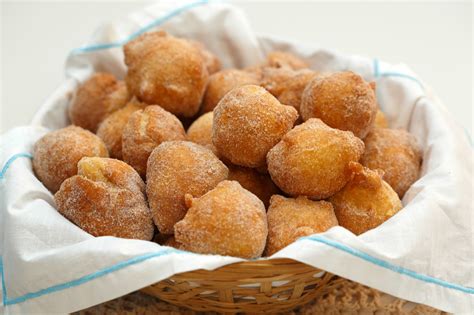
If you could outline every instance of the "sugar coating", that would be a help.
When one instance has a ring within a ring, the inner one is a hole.
[[[378,169],[383,170],[384,174],[383,179],[396,191],[401,199],[410,186],[419,178],[422,159],[422,151],[415,137],[411,134],[404,130],[398,129],[375,128],[364,140],[366,149],[361,159],[361,163],[365,166],[371,169]]]
[[[91,156],[95,156],[108,157],[107,149],[101,139],[89,131],[79,127],[71,125],[65,128],[59,129],[48,133],[36,142],[33,149],[33,170],[40,181],[53,193],[59,189],[62,182],[68,178],[77,174],[77,163],[82,157]]]
[[[234,89],[225,96],[214,110],[214,115],[212,140],[220,155],[237,165],[256,168],[265,165],[265,158],[267,153],[292,127],[298,116],[297,112],[293,107],[280,104],[278,100],[262,87],[253,85],[246,85]]]
[[[147,194],[154,221],[161,234],[173,234],[173,228],[175,224],[185,216],[187,209],[183,200],[186,193],[198,197],[204,194],[213,188],[220,182],[228,177],[228,168],[208,149],[195,143],[184,141],[169,141],[163,143],[154,149],[148,160],[147,179]]]
[[[199,49],[203,58],[205,62],[206,67],[208,71],[209,75],[213,74],[219,71],[222,67],[220,59],[214,54],[205,47],[205,45],[200,42],[193,40],[188,40],[191,44]]]
[[[145,194],[145,184],[135,170],[124,162],[114,159],[94,157],[90,158],[85,157],[78,162],[78,174],[64,181],[60,189],[55,195],[55,200],[58,211],[65,217],[85,231],[94,236],[111,236],[135,239],[152,240],[154,229],[150,211],[147,205]]]
[[[351,173],[348,167],[349,163],[358,161],[364,150],[364,143],[350,132],[331,128],[318,119],[310,119],[304,123],[297,126],[285,135],[280,142],[271,149],[267,156],[268,169],[272,179],[278,187],[291,196],[303,195],[315,199],[324,199],[334,194],[342,188],[350,178]]]
[[[130,97],[128,90],[124,82],[117,80],[112,74],[106,73],[95,73],[78,88],[69,107],[69,117],[72,123],[85,129],[96,132],[99,124],[110,114],[126,105]]]
[[[233,165],[228,165],[229,173],[228,180],[232,180],[236,181],[245,189],[249,191],[255,195],[264,203],[265,207],[268,207],[271,196],[280,192],[278,188],[273,182],[268,174],[263,174],[254,169],[250,168]]]
[[[103,140],[109,152],[110,157],[122,160],[122,134],[125,127],[130,117],[135,111],[145,108],[146,104],[133,99],[123,108],[119,109],[110,115],[100,124],[96,134],[100,138]]]
[[[358,163],[352,163],[351,167],[353,171],[353,177],[341,191],[340,191],[328,199],[333,205],[339,224],[357,235],[361,234],[380,225],[394,215],[402,208],[402,204],[397,194],[382,178],[383,172],[379,171],[374,171],[364,167]]]
[[[303,196],[299,196],[296,198],[288,198],[278,195],[274,195],[270,201],[270,206],[267,213],[268,225],[268,237],[265,255],[270,256],[295,241],[301,237],[323,232],[338,224],[332,205],[328,202],[324,201],[313,201]]]
[[[123,160],[133,167],[142,177],[146,177],[147,161],[153,149],[163,142],[168,141],[185,139],[185,131],[179,119],[159,106],[155,105],[150,105],[143,109],[132,113],[123,131],[122,138],[122,148]]]
[[[308,68],[309,65],[303,60],[297,56],[291,53],[280,51],[272,51],[267,56],[265,65],[269,67],[280,68],[287,68],[295,70],[301,69]]]
[[[201,116],[194,121],[188,129],[186,136],[186,140],[193,142],[208,148],[215,154],[217,155],[217,151],[212,142],[212,135],[213,115],[212,111]]]
[[[208,71],[201,50],[187,40],[176,38],[163,32],[153,32],[143,34],[124,45],[125,62],[128,67],[126,82],[129,89],[138,99],[148,104],[158,104],[166,110],[176,115],[181,115],[185,117],[191,117],[198,112],[208,79]]]
[[[175,225],[175,237],[184,249],[199,253],[227,255],[245,258],[255,258],[261,256],[265,246],[268,230],[264,204],[254,195],[240,186],[237,181],[223,181],[212,190],[199,198],[193,198],[190,194],[186,195],[186,201],[189,209],[184,219]]]
[[[358,137],[363,139],[373,127],[377,110],[376,97],[372,86],[366,82],[358,75],[352,72],[338,72],[331,74],[316,76],[306,87],[303,93],[300,110],[303,120],[307,120],[311,118],[319,118],[330,127],[342,130],[352,131]]]
[[[201,112],[204,113],[211,111],[216,107],[218,103],[228,92],[237,87],[250,84],[258,85],[259,83],[258,77],[255,74],[241,70],[235,69],[225,69],[210,76],[204,97]]]
[[[307,85],[314,77],[318,75],[316,72],[308,69],[294,70],[287,68],[265,68],[263,71],[263,77],[261,82],[261,86],[268,90],[273,95],[283,104],[292,106],[299,111],[302,95],[304,90]]]

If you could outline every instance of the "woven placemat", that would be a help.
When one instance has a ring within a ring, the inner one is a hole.
[[[410,314],[414,315],[429,314],[447,314],[443,312],[427,306],[399,299],[362,285],[348,280],[344,280],[336,287],[331,291],[309,303],[294,310],[282,314],[328,314],[332,315],[345,314],[375,314],[379,315],[390,314]],[[214,313],[202,313],[183,308],[177,307],[153,297],[140,292],[135,292],[108,302],[74,313],[77,315],[94,315],[99,314],[114,315],[118,314],[137,315],[166,314],[216,314]]]

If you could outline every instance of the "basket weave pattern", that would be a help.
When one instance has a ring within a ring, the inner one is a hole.
[[[204,270],[198,270],[175,275],[165,280],[143,289],[142,291],[172,304],[189,308],[199,311],[213,311],[225,313],[235,313],[239,312],[254,313],[267,313],[283,311],[305,304],[330,290],[337,280],[331,281],[334,276],[308,265],[289,259],[249,261],[228,265],[212,271]]]

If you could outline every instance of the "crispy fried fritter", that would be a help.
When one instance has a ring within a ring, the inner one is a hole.
[[[262,87],[251,85],[246,85],[233,90],[224,97],[214,111],[213,131],[212,140],[220,155],[228,159],[233,164],[255,168],[265,165],[265,157],[267,153],[292,127],[298,116],[297,112],[293,107],[282,105],[278,100]]]
[[[144,34],[131,41],[124,46],[125,62],[128,67],[126,82],[129,89],[140,100],[148,104],[157,104],[173,114],[191,117],[198,112],[208,79],[208,71],[201,50],[187,40],[176,38],[163,32],[153,32]]]
[[[304,69],[296,71],[288,68],[265,68],[263,71],[263,78],[261,84],[261,86],[268,90],[273,95],[283,104],[292,106],[299,111],[303,92],[308,83],[317,75],[317,73],[308,69]]]
[[[228,169],[209,149],[194,143],[185,141],[169,141],[163,143],[154,149],[148,160],[147,181],[147,194],[154,221],[161,234],[173,234],[173,228],[175,224],[185,216],[187,209],[183,200],[186,193],[198,197],[215,187],[218,183],[227,178],[228,174]]]
[[[384,175],[383,179],[396,191],[400,198],[402,198],[411,185],[419,178],[422,158],[422,154],[421,149],[415,137],[411,134],[404,130],[398,129],[375,128],[364,140],[366,149],[361,159],[361,163],[371,169],[380,169],[384,171]]]
[[[306,87],[303,93],[300,110],[303,120],[307,120],[311,118],[319,118],[330,127],[342,130],[352,131],[356,136],[362,139],[368,134],[373,127],[377,111],[377,106],[375,94],[371,85],[363,80],[360,76],[352,72],[339,72],[315,77]]]
[[[155,105],[151,105],[142,110],[135,111],[130,117],[123,131],[122,140],[122,146],[123,160],[129,164],[144,178],[146,174],[147,160],[153,149],[163,142],[168,141],[185,139],[185,131],[179,119],[159,106]]]
[[[268,238],[265,255],[270,256],[295,241],[301,237],[323,232],[338,224],[332,205],[328,202],[324,201],[312,201],[306,197],[300,196],[296,198],[288,198],[278,195],[274,195],[270,200],[270,206],[267,213],[268,225]]]
[[[84,157],[78,163],[78,174],[64,181],[60,189],[55,195],[55,201],[59,212],[83,230],[95,236],[111,236],[135,239],[152,240],[154,229],[150,211],[147,205],[145,194],[145,184],[135,170],[124,162],[114,159],[94,157]]]
[[[174,228],[176,240],[181,244],[184,249],[199,253],[227,255],[245,258],[255,258],[261,256],[265,246],[267,235],[267,220],[263,203],[254,195],[241,187],[237,181],[223,181],[212,190],[199,198],[192,198],[191,194],[186,195],[186,203],[189,209],[184,219],[177,223]]]
[[[271,177],[277,186],[285,192],[293,196],[304,195],[314,199],[324,199],[334,194],[342,188],[350,178],[351,173],[348,168],[349,163],[358,161],[364,150],[364,143],[350,132],[334,129],[326,125],[319,119],[310,119],[287,133],[277,145],[270,150],[267,156],[268,168]]]
[[[115,111],[125,106],[130,98],[127,88],[124,82],[117,80],[112,74],[106,73],[95,73],[78,88],[69,107],[69,117],[72,123],[85,129],[96,132],[99,124],[109,115]]]
[[[123,131],[131,115],[136,111],[144,108],[147,105],[134,99],[128,103],[125,107],[118,110],[113,113],[106,118],[99,126],[97,132],[97,136],[103,140],[109,152],[110,157],[122,160],[122,137]]]
[[[382,178],[383,172],[370,170],[357,163],[352,163],[351,167],[353,171],[353,177],[341,191],[340,191],[328,199],[333,205],[339,224],[357,235],[361,234],[380,225],[394,215],[402,208],[402,204],[397,194]]]
[[[189,141],[199,144],[208,148],[216,154],[218,153],[212,142],[212,136],[213,116],[213,112],[209,112],[196,119],[187,130],[186,139]]]
[[[215,108],[220,100],[229,92],[233,89],[244,85],[253,84],[258,85],[259,81],[256,75],[252,73],[241,70],[235,69],[225,69],[214,74],[210,76],[204,97],[202,106],[201,111],[203,113],[211,111]]]
[[[33,151],[33,170],[40,181],[53,193],[59,189],[62,182],[68,178],[77,174],[77,163],[82,157],[93,156],[108,157],[108,153],[105,145],[100,138],[89,131],[80,127],[72,126],[49,132],[35,143]]]

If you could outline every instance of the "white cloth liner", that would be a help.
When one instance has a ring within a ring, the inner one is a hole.
[[[433,306],[442,310],[461,314],[474,312],[474,221],[472,201],[472,146],[463,131],[432,92],[405,65],[392,65],[363,57],[346,55],[319,47],[255,34],[240,10],[227,4],[202,2],[187,4],[159,3],[134,13],[128,17],[101,27],[87,44],[89,48],[76,49],[69,56],[66,67],[67,79],[40,108],[30,126],[13,129],[2,136],[0,142],[0,167],[11,161],[1,172],[0,252],[2,259],[2,311],[6,313],[57,312],[73,312],[117,297],[147,286],[177,273],[201,268],[210,269],[242,260],[238,258],[196,254],[179,251],[150,242],[109,237],[94,238],[63,218],[54,208],[53,196],[33,175],[30,158],[22,156],[11,159],[17,153],[31,153],[32,144],[49,130],[67,126],[66,107],[76,86],[94,71],[110,71],[122,78],[125,72],[121,47],[89,46],[103,43],[122,42],[138,30],[163,29],[174,35],[200,40],[221,58],[225,67],[241,67],[259,63],[267,52],[277,49],[291,51],[307,59],[315,70],[352,70],[377,83],[378,99],[392,127],[408,129],[418,140],[423,148],[422,176],[409,190],[403,199],[404,209],[379,227],[358,237],[341,227],[335,227],[325,233],[301,239],[273,256],[292,258],[372,287],[404,299]]]

